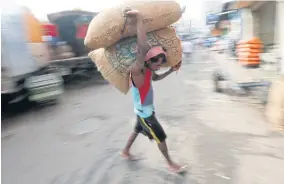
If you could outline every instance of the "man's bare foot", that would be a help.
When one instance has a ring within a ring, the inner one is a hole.
[[[180,173],[184,172],[187,167],[187,165],[180,165],[173,163],[171,164],[169,164],[169,171],[175,173]]]
[[[134,156],[128,152],[124,151],[123,150],[120,154],[120,156],[128,160],[135,160]]]

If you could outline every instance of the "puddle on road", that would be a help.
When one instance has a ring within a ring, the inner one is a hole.
[[[80,121],[72,125],[68,128],[68,132],[73,135],[78,136],[89,134],[99,129],[98,124],[97,122],[101,120],[97,118],[89,118],[82,121]]]

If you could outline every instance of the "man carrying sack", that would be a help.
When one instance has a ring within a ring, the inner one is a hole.
[[[151,48],[148,43],[146,32],[144,28],[142,20],[143,20],[142,15],[138,11],[134,10],[127,10],[125,13],[127,17],[132,20],[130,21],[136,22],[137,36],[137,58],[136,62],[131,65],[130,70],[130,79],[132,96],[134,104],[134,111],[137,116],[137,121],[133,133],[131,134],[125,147],[121,153],[121,156],[127,159],[134,160],[133,156],[130,154],[130,150],[131,146],[137,137],[139,133],[141,133],[149,137],[150,141],[154,139],[157,143],[159,149],[165,158],[167,162],[170,171],[175,173],[179,173],[183,171],[186,166],[182,166],[177,164],[173,162],[168,153],[167,145],[165,139],[166,139],[166,135],[162,127],[156,118],[154,109],[153,100],[153,95],[152,80],[156,81],[161,80],[173,72],[178,70],[181,66],[181,62],[177,65],[171,68],[166,72],[159,75],[154,72],[159,70],[162,64],[166,62],[166,51],[160,46],[156,46]]]

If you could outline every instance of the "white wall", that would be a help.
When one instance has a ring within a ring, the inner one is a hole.
[[[251,39],[254,35],[254,31],[253,18],[252,12],[250,8],[244,8],[242,9],[241,10],[241,16],[242,28],[242,32],[241,39],[247,40]]]
[[[284,23],[283,19],[284,15],[284,2],[278,1],[276,7],[276,11],[275,28],[275,34],[274,41],[275,39],[275,44],[277,44],[279,48],[279,55],[282,59],[281,60],[281,73],[284,74]]]
[[[281,55],[282,61],[281,69],[283,76],[284,74],[284,23],[283,19],[284,15],[284,2],[278,1],[280,2],[277,2],[277,19],[277,29],[276,34],[278,34],[277,37],[279,41],[278,44],[279,42],[280,57]]]
[[[264,3],[261,7],[260,6],[256,12],[256,17],[259,21],[258,30],[255,31],[259,34],[256,35],[257,37],[258,35],[265,45],[272,44],[274,43],[274,32],[275,22],[276,12],[275,14],[276,8],[276,2],[271,1],[271,2]]]

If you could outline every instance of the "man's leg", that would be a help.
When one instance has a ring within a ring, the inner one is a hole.
[[[132,155],[130,153],[130,149],[131,147],[138,135],[138,133],[137,133],[134,131],[133,131],[128,139],[127,143],[125,147],[122,151],[121,156],[122,156],[126,158],[131,159]]]
[[[161,152],[165,158],[169,167],[172,171],[177,171],[181,169],[183,167],[173,162],[168,153],[168,150],[167,146],[166,141],[164,141],[159,143],[158,142],[158,147]]]
[[[128,159],[132,159],[133,157],[130,153],[130,149],[132,145],[136,139],[139,133],[143,130],[139,122],[139,118],[137,115],[137,119],[136,124],[134,128],[134,130],[129,137],[126,145],[124,149],[122,150],[121,155],[122,156]]]
[[[143,127],[149,135],[149,137],[153,138],[157,141],[158,147],[161,152],[165,158],[169,167],[170,170],[174,172],[178,172],[183,166],[181,166],[173,162],[168,153],[168,150],[166,142],[166,135],[162,127],[156,118],[154,114],[150,117],[145,119],[141,118],[141,124],[144,125]]]
[[[157,144],[159,149],[165,158],[169,166],[170,165],[173,163],[168,153],[168,149],[167,146],[166,141],[164,141],[162,142]]]

